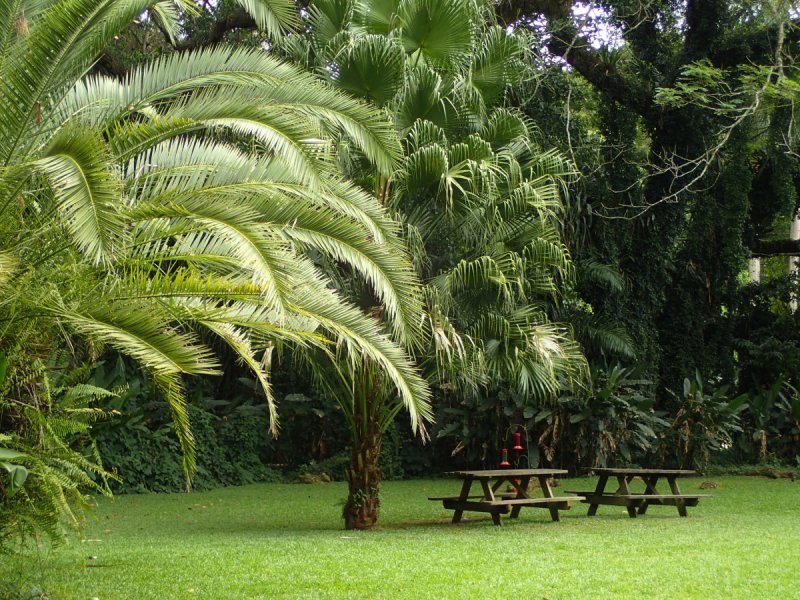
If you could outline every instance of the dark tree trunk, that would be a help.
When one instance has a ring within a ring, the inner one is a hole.
[[[360,447],[352,450],[348,472],[349,496],[343,512],[346,530],[365,530],[374,527],[378,521],[380,502],[379,493],[381,473],[378,467],[378,459],[380,448],[380,434],[376,433],[362,437]]]
[[[367,418],[360,414],[355,415],[360,431],[360,441],[352,450],[347,476],[349,487],[348,499],[343,512],[346,530],[365,530],[374,527],[378,521],[380,501],[379,495],[380,481],[382,474],[378,467],[381,438],[381,434],[374,410],[378,392],[377,379],[367,393],[364,407]]]

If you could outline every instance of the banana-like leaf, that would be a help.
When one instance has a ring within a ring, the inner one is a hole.
[[[23,488],[24,484],[27,479],[29,473],[27,468],[25,466],[11,463],[0,462],[0,464],[9,474],[10,478],[8,495],[10,498]],[[3,450],[5,449],[0,448],[0,458],[2,458]],[[20,456],[25,456],[27,455],[21,454]]]
[[[0,447],[0,460],[12,460],[26,457],[27,455],[23,453],[5,448]]]

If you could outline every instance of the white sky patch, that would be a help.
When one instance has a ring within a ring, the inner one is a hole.
[[[608,12],[599,7],[579,2],[572,6],[572,14],[582,36],[587,38],[594,49],[605,47],[612,49],[621,47],[624,42],[617,28],[611,25]]]

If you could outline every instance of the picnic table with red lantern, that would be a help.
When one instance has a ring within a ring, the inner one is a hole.
[[[594,492],[577,491],[569,492],[586,496],[582,501],[589,504],[588,516],[594,516],[600,504],[626,507],[630,518],[636,518],[638,508],[638,515],[644,515],[650,505],[668,505],[677,507],[680,516],[687,517],[686,507],[696,507],[700,499],[713,497],[706,494],[682,494],[677,481],[679,477],[695,474],[693,470],[678,470],[623,468],[590,468],[600,477]],[[642,493],[632,493],[629,484],[635,480],[641,480],[647,489]],[[670,488],[671,494],[661,494],[656,488],[659,479],[666,479]],[[617,491],[605,491],[606,485],[611,478],[617,479],[618,487]]]
[[[454,510],[453,523],[460,523],[464,511],[482,512],[491,514],[495,525],[501,525],[500,515],[511,513],[511,518],[517,518],[522,507],[536,507],[549,509],[553,521],[560,521],[559,510],[567,510],[571,508],[572,501],[583,500],[583,496],[554,496],[548,480],[557,475],[567,474],[567,470],[553,469],[500,469],[493,470],[457,471],[449,473],[463,481],[460,495],[449,497],[430,497],[431,501],[442,501],[445,509]],[[532,497],[528,491],[530,482],[533,477],[538,479],[544,497]],[[477,481],[481,493],[471,494],[472,487]],[[512,492],[500,491],[502,486],[507,483],[513,488]]]

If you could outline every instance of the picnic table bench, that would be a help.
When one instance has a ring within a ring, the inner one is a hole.
[[[501,525],[500,515],[511,513],[511,518],[517,518],[522,507],[532,507],[549,508],[553,521],[560,521],[559,510],[569,510],[573,500],[582,500],[584,497],[557,497],[553,496],[548,479],[556,475],[567,474],[566,470],[548,469],[506,469],[502,470],[458,471],[448,473],[463,480],[460,496],[430,497],[430,501],[442,501],[445,509],[454,510],[452,523],[460,523],[464,511],[484,512],[491,514],[495,525]],[[544,496],[540,498],[532,498],[527,491],[530,481],[534,477],[538,478]],[[503,483],[508,483],[515,488],[513,492],[497,492]],[[471,488],[474,482],[479,482],[482,494],[470,494]]]
[[[713,497],[707,494],[682,494],[676,478],[694,474],[693,470],[672,470],[625,468],[595,468],[590,470],[601,476],[594,492],[568,492],[586,496],[581,502],[589,504],[588,516],[594,516],[600,504],[626,507],[628,513],[631,518],[636,518],[637,514],[644,515],[650,505],[667,505],[676,506],[680,516],[687,517],[686,507],[696,507],[701,498]],[[644,483],[647,490],[643,493],[631,493],[629,485],[638,476]],[[662,478],[667,479],[671,494],[662,494],[656,490],[657,481]],[[604,490],[610,478],[617,478],[618,489],[613,492]]]

